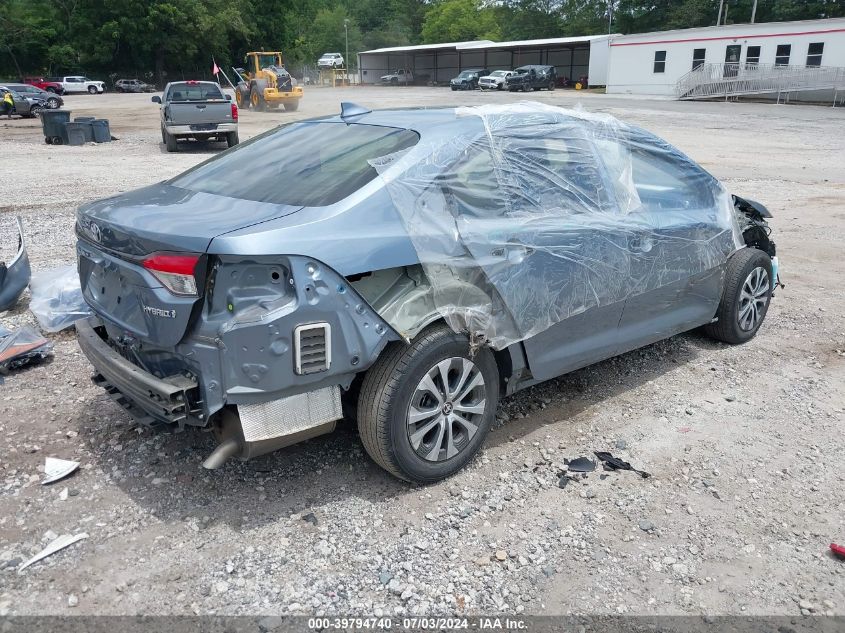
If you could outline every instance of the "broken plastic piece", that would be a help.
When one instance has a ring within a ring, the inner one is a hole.
[[[607,452],[594,452],[597,458],[602,461],[606,470],[629,470],[638,474],[643,478],[647,478],[651,476],[649,473],[633,468],[630,463],[618,458]]]
[[[0,261],[0,311],[8,310],[13,307],[29,283],[31,275],[30,263],[26,249],[23,234],[23,227],[21,218],[17,216],[17,222],[19,235],[18,244],[18,250],[14,258],[7,264]]]
[[[52,344],[32,327],[25,326],[0,339],[0,374],[8,372],[42,360],[52,354]]]
[[[45,461],[45,478],[42,482],[43,486],[60,480],[69,475],[79,467],[80,463],[75,461],[47,457]]]
[[[31,297],[30,302],[30,309],[36,317],[41,327],[48,332],[57,332],[73,325],[76,321],[93,314],[83,297],[80,281],[76,266],[71,265],[37,273],[33,275],[30,284]]]
[[[587,457],[579,457],[568,462],[569,471],[574,472],[593,472],[596,468],[596,463]]]
[[[830,548],[833,553],[840,558],[845,559],[845,546],[834,544],[836,543],[831,543]]]
[[[25,568],[73,544],[83,539],[88,538],[88,534],[84,532],[76,535],[65,534],[57,537],[39,553],[21,565],[18,569],[18,573],[21,573]]]

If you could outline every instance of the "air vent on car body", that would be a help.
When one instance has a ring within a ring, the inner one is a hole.
[[[294,331],[294,341],[295,369],[296,373],[302,375],[316,373],[328,370],[331,362],[331,329],[329,323],[316,323],[297,326]]]

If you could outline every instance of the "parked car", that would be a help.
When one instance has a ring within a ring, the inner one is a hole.
[[[556,71],[554,66],[540,65],[527,65],[515,69],[514,74],[507,78],[505,86],[509,91],[530,91],[544,88],[550,90],[554,90],[556,83]]]
[[[225,141],[230,148],[239,143],[238,128],[238,108],[229,95],[224,95],[217,83],[205,81],[184,81],[167,83],[162,96],[153,96],[151,101],[160,105],[161,132],[162,140],[168,152],[178,151],[178,140],[217,141]]]
[[[115,89],[117,92],[128,93],[134,93],[155,92],[155,86],[144,82],[138,79],[118,79],[115,83]]]
[[[74,93],[78,93],[101,94],[105,92],[105,84],[101,81],[91,80],[84,76],[64,76],[60,77],[51,78],[50,81],[60,83],[65,93],[69,94]]]
[[[47,79],[43,77],[24,77],[24,83],[32,85],[49,92],[61,95],[64,94],[64,88],[61,82],[50,79]]]
[[[47,107],[44,99],[28,97],[9,88],[4,86],[0,86],[0,98],[8,92],[10,92],[14,101],[14,108],[12,113],[24,118],[33,118],[40,115],[40,112]]]
[[[389,74],[380,77],[380,81],[384,84],[396,85],[400,84],[407,85],[414,83],[414,78],[413,73],[409,70],[400,68]]]
[[[458,90],[474,90],[478,88],[480,77],[490,74],[487,69],[468,69],[463,71],[456,77],[450,80],[450,86],[453,91]]]
[[[77,213],[78,265],[84,297],[95,315],[76,326],[82,350],[95,367],[97,381],[143,421],[213,429],[221,443],[204,464],[216,468],[232,455],[247,458],[332,430],[345,409],[356,419],[364,447],[378,464],[402,479],[429,483],[455,473],[477,453],[493,423],[499,398],[581,367],[699,326],[718,340],[736,344],[751,340],[764,320],[777,279],[777,263],[763,205],[731,196],[715,178],[664,140],[615,119],[533,104],[483,108],[372,111],[345,103],[341,115],[282,125],[167,181],[82,206]]]
[[[50,109],[55,109],[61,107],[64,103],[63,99],[57,94],[39,88],[30,84],[15,84],[9,83],[4,86],[26,97],[40,102],[44,102],[44,106]]]
[[[507,78],[515,74],[513,70],[497,70],[487,75],[479,78],[478,85],[482,90],[487,89],[494,89],[501,90],[503,87]]]
[[[325,53],[318,59],[317,63],[318,69],[341,68],[344,66],[344,57],[339,53]]]

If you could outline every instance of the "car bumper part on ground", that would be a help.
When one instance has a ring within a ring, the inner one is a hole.
[[[0,311],[8,310],[13,307],[30,282],[31,272],[29,258],[26,250],[21,219],[17,217],[17,224],[19,233],[18,250],[14,258],[7,264],[0,264]]]

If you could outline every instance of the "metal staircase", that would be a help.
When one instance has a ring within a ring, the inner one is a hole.
[[[707,63],[699,66],[679,79],[675,89],[677,99],[684,100],[724,98],[758,94],[777,94],[779,103],[782,95],[788,99],[790,93],[825,89],[833,91],[833,105],[836,105],[839,92],[845,92],[845,68],[764,64],[726,63]]]

